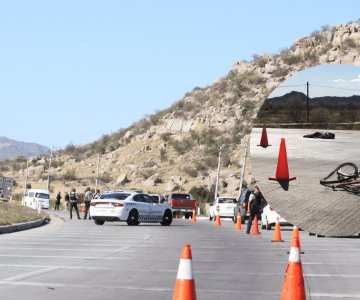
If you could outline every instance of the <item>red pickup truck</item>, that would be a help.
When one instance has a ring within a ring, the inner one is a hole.
[[[171,193],[167,196],[167,200],[170,205],[171,205],[173,212],[174,217],[176,217],[176,215],[184,215],[186,219],[189,219],[192,215],[194,208],[196,208],[196,200],[194,200],[191,194],[187,193]]]

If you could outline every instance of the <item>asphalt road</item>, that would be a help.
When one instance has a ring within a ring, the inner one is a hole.
[[[185,244],[191,245],[196,288],[198,299],[279,299],[288,260],[292,228],[282,228],[284,243],[271,243],[273,231],[263,231],[260,236],[246,235],[244,231],[239,232],[234,230],[234,224],[228,220],[222,220],[222,227],[215,227],[213,222],[200,218],[196,224],[188,220],[176,219],[171,226],[165,227],[155,224],[129,227],[124,223],[106,223],[101,227],[88,220],[69,220],[67,214],[59,213],[63,220],[56,217],[49,224],[39,228],[0,236],[0,294],[2,300],[15,299],[39,300],[44,299],[140,299],[171,299],[182,249]],[[309,299],[360,299],[360,264],[359,239],[318,238],[301,231],[301,247],[306,252],[302,256],[302,262]]]
[[[309,232],[327,236],[345,236],[356,235],[360,233],[360,195],[353,194],[346,191],[334,191],[321,185],[319,181],[344,162],[353,162],[360,168],[360,131],[332,131],[335,135],[335,139],[331,140],[304,138],[303,135],[313,133],[317,130],[301,129],[285,129],[267,128],[267,135],[271,147],[264,148],[257,146],[260,142],[262,129],[254,128],[251,134],[250,153],[252,171],[266,199],[277,212],[293,224]],[[290,176],[296,176],[296,180],[289,182],[289,186],[285,187],[276,181],[270,181],[268,178],[276,174],[281,137],[286,141],[287,158]]]

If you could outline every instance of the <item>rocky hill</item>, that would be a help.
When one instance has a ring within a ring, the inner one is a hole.
[[[16,158],[20,156],[27,157],[40,156],[48,154],[50,151],[50,149],[44,146],[34,143],[29,143],[17,141],[10,139],[6,137],[0,137],[0,160],[11,159]]]
[[[143,119],[126,129],[122,129],[111,135],[105,135],[101,139],[83,147],[68,146],[53,157],[50,173],[52,192],[63,191],[75,186],[79,192],[87,186],[95,187],[95,179],[97,172],[97,163],[99,157],[99,188],[103,190],[108,189],[126,189],[135,188],[150,192],[166,193],[175,190],[192,191],[205,200],[213,195],[217,170],[219,147],[223,146],[219,187],[220,194],[237,195],[239,186],[243,155],[248,142],[253,123],[261,106],[271,92],[288,77],[306,68],[326,63],[345,63],[360,65],[360,23],[349,24],[332,27],[326,26],[307,37],[298,39],[290,49],[286,49],[275,55],[258,55],[251,62],[241,61],[235,62],[228,75],[215,81],[211,86],[196,89],[185,94],[183,98],[167,109]],[[33,187],[46,186],[48,158],[32,159],[29,169],[28,181]],[[19,161],[1,167],[5,176],[14,176],[18,185],[15,193],[21,195],[24,184],[26,161]],[[251,173],[251,161],[247,160],[245,184],[253,184],[255,180]]]

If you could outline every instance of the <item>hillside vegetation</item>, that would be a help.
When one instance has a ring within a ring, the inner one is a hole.
[[[74,186],[80,192],[84,191],[86,186],[95,187],[98,157],[100,158],[99,169],[99,188],[103,191],[107,189],[138,189],[154,193],[166,193],[176,190],[193,192],[199,201],[206,202],[213,197],[215,184],[219,150],[220,146],[225,147],[221,159],[221,171],[219,183],[220,194],[237,196],[244,152],[247,145],[254,121],[260,108],[267,97],[276,87],[288,77],[306,68],[323,63],[348,63],[360,65],[360,26],[358,22],[334,27],[324,27],[310,36],[297,40],[293,46],[275,55],[255,55],[251,62],[237,61],[226,76],[217,80],[210,86],[202,88],[197,87],[167,109],[142,119],[128,128],[120,130],[110,135],[106,135],[90,144],[79,147],[71,144],[54,155],[50,172],[52,198],[59,191],[67,191]],[[3,176],[15,177],[17,185],[14,189],[14,199],[20,199],[24,191],[26,168],[26,159],[4,160],[0,165],[0,170]],[[34,187],[47,187],[49,157],[37,157],[30,161],[27,184]],[[245,185],[254,184],[255,180],[251,173],[251,165],[248,159],[246,171]]]

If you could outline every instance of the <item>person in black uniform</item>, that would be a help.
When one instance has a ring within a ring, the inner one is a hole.
[[[61,192],[58,192],[55,203],[55,210],[59,210],[60,205],[60,201],[62,197],[61,196]]]
[[[76,189],[74,188],[73,188],[69,195],[70,201],[70,219],[72,219],[72,209],[74,208],[77,214],[79,220],[80,218],[79,211],[77,205],[78,198],[76,193]]]
[[[255,186],[254,189],[253,193],[250,195],[248,203],[249,218],[248,221],[246,233],[249,234],[251,229],[252,223],[255,217],[256,214],[259,221],[260,219],[261,221],[261,216],[263,209],[263,208],[267,203],[260,190],[258,186]]]

